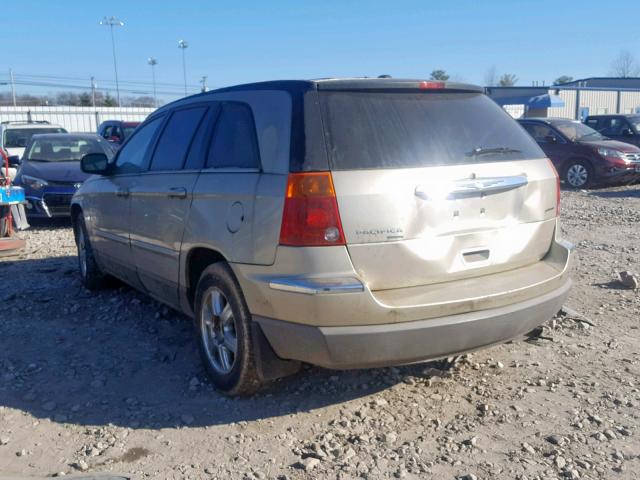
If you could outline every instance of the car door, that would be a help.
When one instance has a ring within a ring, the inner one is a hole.
[[[130,193],[137,183],[139,174],[147,168],[150,147],[163,120],[163,116],[158,116],[144,124],[120,150],[116,158],[110,174],[99,178],[92,185],[92,193],[89,202],[90,219],[93,233],[92,244],[99,261],[108,272],[134,286],[140,287],[130,247]]]
[[[570,154],[571,145],[561,134],[545,123],[539,122],[522,122],[521,124],[534,139],[542,149],[547,156],[554,164],[559,171]]]
[[[148,171],[140,175],[136,184],[131,190],[131,246],[133,259],[140,281],[149,293],[160,300],[174,306],[178,306],[178,285],[180,250],[185,221],[189,213],[193,188],[199,173],[200,165],[192,163],[185,165],[189,151],[198,130],[205,118],[210,105],[200,104],[174,110],[167,120],[155,146]]]
[[[255,242],[262,232],[254,232],[254,207],[261,166],[254,118],[250,105],[239,102],[223,102],[212,132],[212,140],[206,152],[206,162],[194,188],[192,205],[189,222],[191,238],[206,239],[227,256],[230,261],[242,263],[252,261],[255,249]]]

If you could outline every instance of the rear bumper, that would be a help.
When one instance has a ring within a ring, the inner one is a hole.
[[[572,281],[565,277],[563,283],[555,290],[538,297],[503,307],[417,321],[379,325],[318,327],[254,316],[254,320],[259,324],[276,354],[282,358],[302,361],[328,368],[344,369],[398,365],[440,358],[471,351],[519,337],[543,323],[559,311],[568,295]]]

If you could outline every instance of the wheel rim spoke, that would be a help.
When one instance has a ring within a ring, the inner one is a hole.
[[[225,326],[232,322],[233,320],[232,316],[233,314],[230,303],[227,303],[222,310],[219,316],[222,322],[223,326]]]
[[[231,356],[229,350],[223,345],[219,345],[218,348],[218,352],[222,368],[226,371],[232,370],[231,369],[232,362],[230,357]]]
[[[237,339],[236,335],[230,332],[225,332],[224,337],[223,344],[229,351],[235,355],[235,354],[237,350]]]

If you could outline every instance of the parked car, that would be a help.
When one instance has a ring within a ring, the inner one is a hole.
[[[295,370],[301,361],[336,369],[397,365],[446,357],[519,337],[553,316],[561,307],[572,285],[567,273],[570,245],[558,238],[559,183],[555,169],[531,137],[477,87],[454,83],[391,79],[336,79],[332,80],[266,82],[222,89],[178,100],[155,111],[123,145],[112,161],[102,154],[85,155],[81,168],[92,175],[73,196],[72,210],[82,282],[89,288],[98,288],[110,274],[194,318],[202,358],[216,388],[229,394],[252,392],[264,381]]]
[[[97,133],[106,140],[113,143],[118,146],[122,144],[133,132],[140,123],[141,122],[131,122],[116,120],[107,120],[109,121],[102,122],[98,128]]]
[[[640,177],[640,148],[630,144],[610,139],[602,135],[590,127],[575,120],[559,118],[526,118],[518,120],[528,133],[533,137],[543,150],[547,157],[551,159],[565,183],[573,188],[583,188],[602,183],[621,183],[634,181]]]
[[[640,147],[640,115],[631,115],[618,114],[614,115],[592,115],[587,117],[585,124],[594,129],[606,137],[635,145]]]
[[[24,187],[27,200],[27,215],[32,218],[42,217],[46,218],[70,215],[70,205],[72,196],[88,175],[80,170],[80,158],[87,153],[99,153],[105,155],[109,158],[113,156],[113,148],[108,142],[94,134],[66,134],[41,134],[33,135],[26,148],[15,179],[15,184]]]
[[[10,158],[11,166],[9,174],[10,178],[14,178],[20,159],[24,153],[25,148],[34,134],[59,133],[66,133],[67,131],[60,126],[51,124],[46,121],[5,121],[0,124],[0,146]]]

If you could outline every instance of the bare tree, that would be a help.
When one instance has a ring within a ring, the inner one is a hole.
[[[504,73],[500,78],[499,82],[499,86],[513,86],[517,83],[518,79],[516,75],[514,74]]]
[[[622,78],[633,77],[640,75],[640,67],[631,53],[627,50],[621,50],[611,64],[611,75]]]
[[[498,81],[498,76],[497,69],[495,65],[489,67],[486,72],[484,78],[484,82],[485,86],[496,86],[496,85]]]

